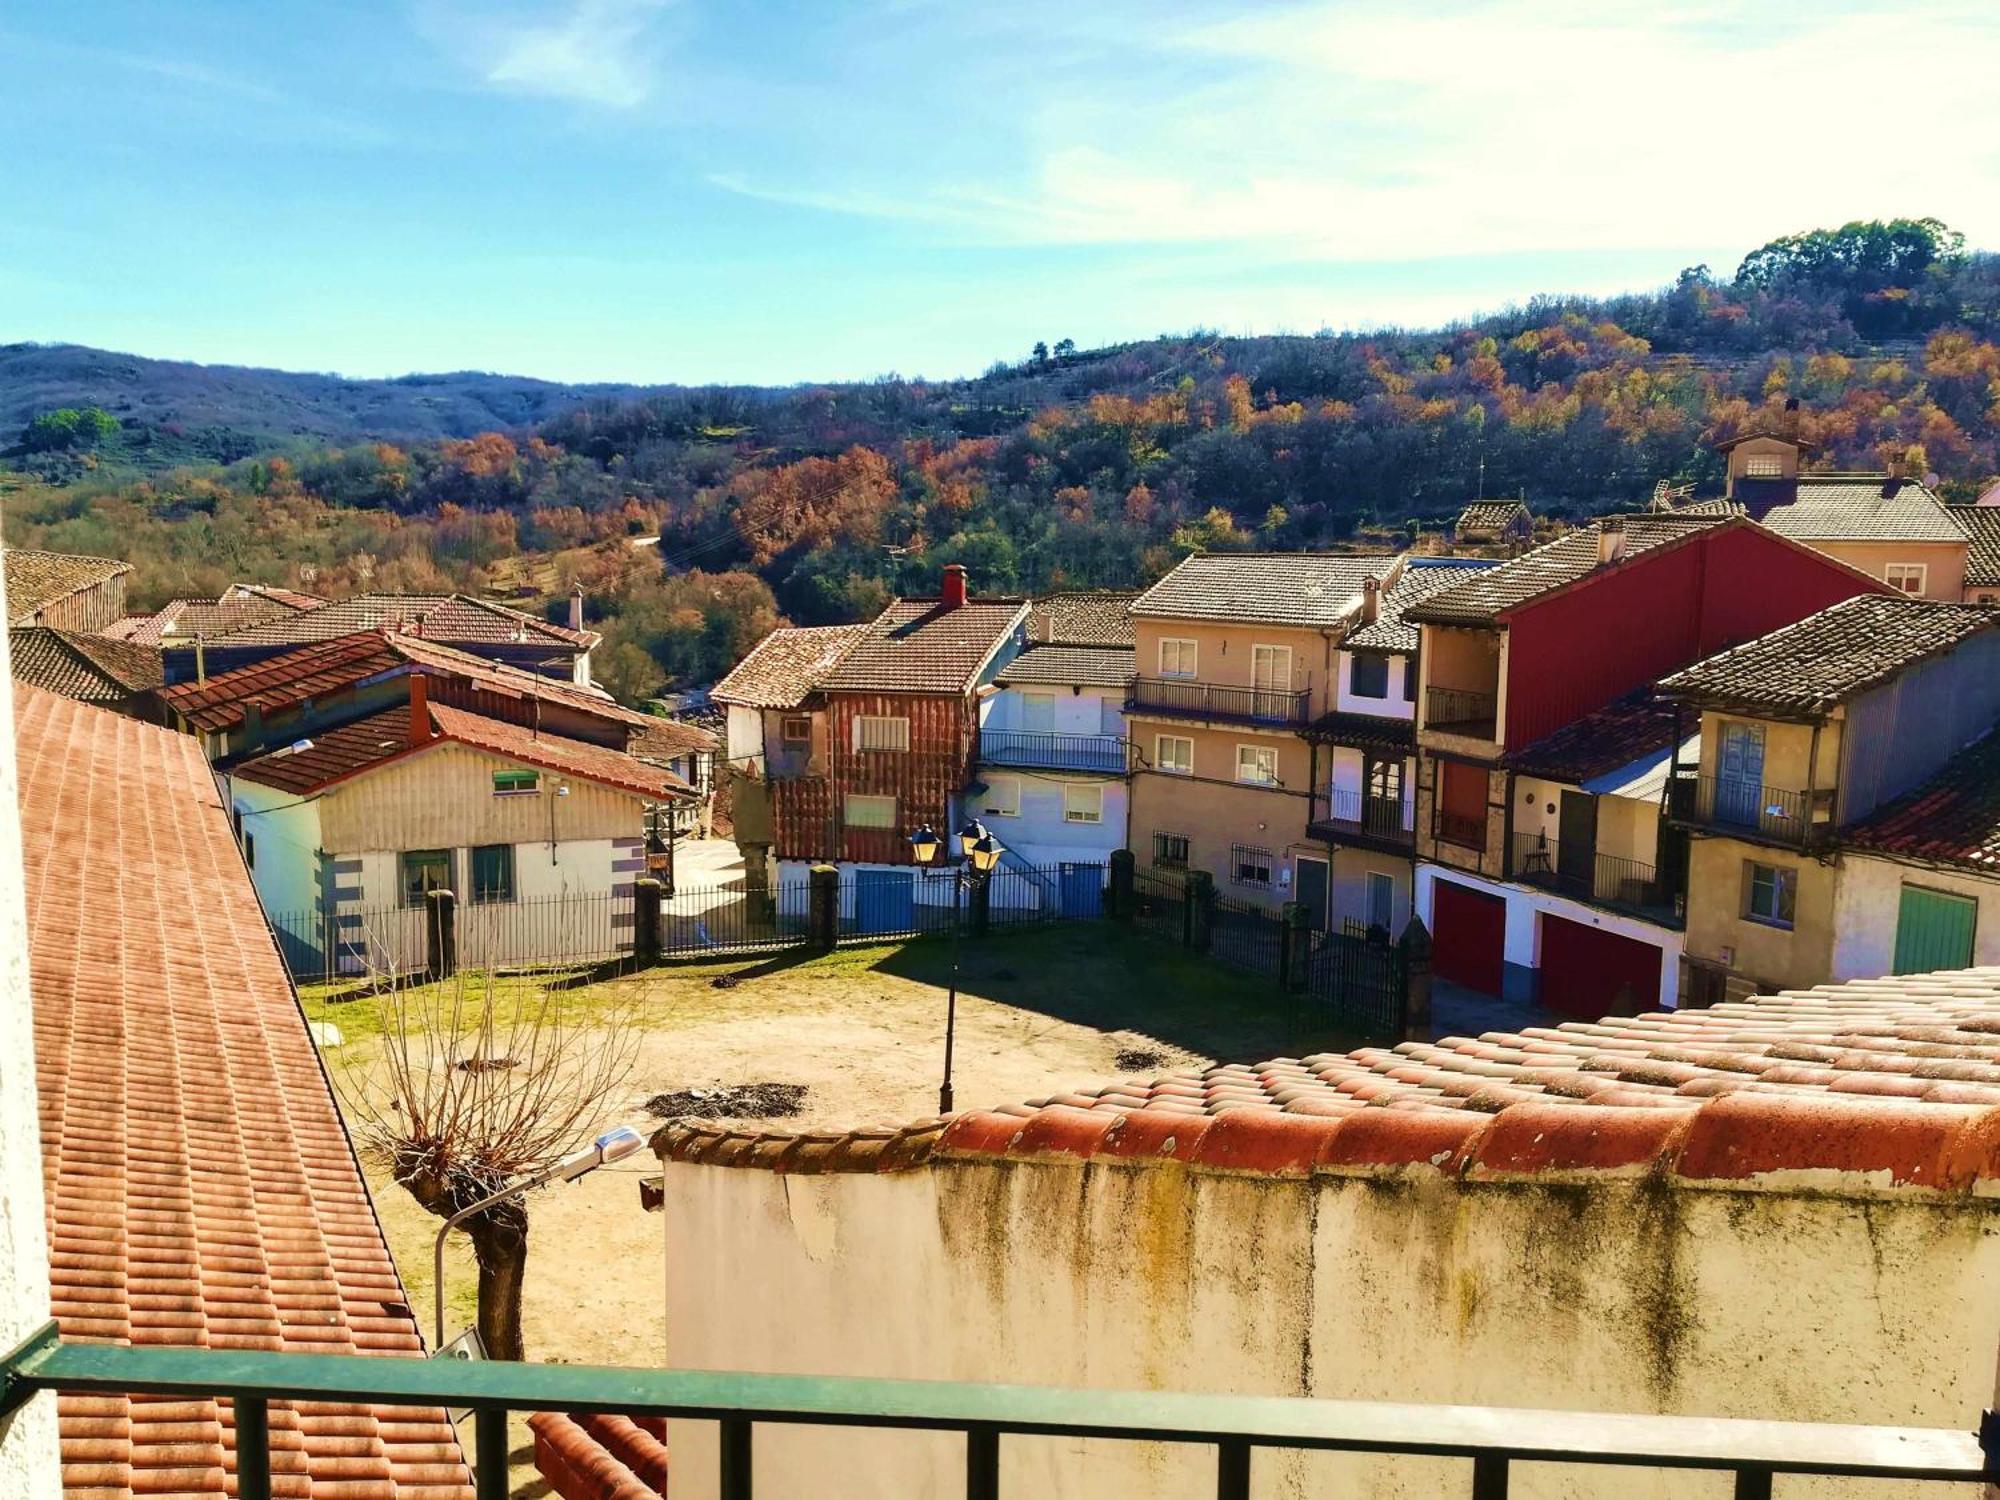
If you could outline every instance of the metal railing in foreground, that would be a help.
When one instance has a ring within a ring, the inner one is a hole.
[[[0,1417],[39,1390],[230,1398],[235,1422],[236,1494],[243,1500],[270,1500],[267,1404],[294,1401],[469,1408],[475,1413],[479,1500],[504,1500],[507,1490],[506,1417],[513,1411],[597,1412],[711,1420],[720,1423],[721,1500],[753,1500],[752,1435],[756,1423],[963,1432],[968,1500],[998,1500],[1005,1436],[1034,1435],[1200,1445],[1217,1450],[1217,1500],[1248,1500],[1254,1454],[1262,1448],[1454,1457],[1469,1460],[1471,1500],[1505,1500],[1515,1461],[1697,1470],[1732,1474],[1737,1500],[1768,1500],[1776,1474],[1967,1483],[2000,1479],[2000,1433],[1990,1412],[1979,1434],[1950,1430],[1288,1398],[1130,1392],[885,1380],[63,1343],[52,1323],[0,1363]]]

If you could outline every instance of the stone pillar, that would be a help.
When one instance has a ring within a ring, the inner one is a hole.
[[[663,949],[662,906],[664,887],[659,880],[649,877],[640,877],[634,883],[634,955],[636,963],[643,967],[660,963]]]
[[[1413,914],[1398,943],[1404,986],[1404,1017],[1403,1032],[1406,1039],[1428,1040],[1430,1031],[1432,987],[1432,938],[1421,919]]]
[[[433,982],[451,979],[456,973],[455,894],[447,889],[436,889],[426,893],[426,975]]]
[[[1109,861],[1106,913],[1114,920],[1130,923],[1136,914],[1136,856],[1128,849],[1118,849],[1111,854]]]
[[[1281,989],[1292,990],[1302,988],[1306,982],[1311,932],[1308,913],[1305,907],[1295,902],[1286,902],[1281,911],[1280,945],[1278,978]]]
[[[817,864],[810,868],[808,875],[808,946],[823,951],[831,951],[836,945],[840,928],[840,874],[836,866]]]
[[[1184,939],[1187,947],[1197,952],[1206,953],[1210,949],[1216,902],[1214,878],[1208,871],[1190,870],[1186,876],[1184,914]]]

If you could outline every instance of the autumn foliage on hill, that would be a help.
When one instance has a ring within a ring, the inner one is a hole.
[[[1443,521],[1475,496],[1524,495],[1539,513],[1580,515],[1644,502],[1656,482],[1719,484],[1714,444],[1799,402],[1801,427],[1828,467],[1877,467],[1894,455],[1938,473],[1948,498],[1969,499],[2000,467],[2000,266],[1933,221],[1895,221],[1787,237],[1755,251],[1728,281],[1694,267],[1660,293],[1604,300],[1550,299],[1443,331],[1233,339],[1194,334],[1079,354],[1065,341],[971,381],[894,380],[784,391],[713,388],[581,407],[531,430],[407,445],[300,446],[223,466],[140,475],[86,467],[8,497],[10,542],[132,557],[141,603],[253,578],[337,593],[363,588],[488,589],[542,599],[553,615],[576,583],[608,639],[598,658],[607,680],[629,697],[714,677],[780,618],[813,624],[863,617],[893,595],[932,592],[944,562],[965,562],[982,593],[1143,584],[1192,548],[1382,545]]]

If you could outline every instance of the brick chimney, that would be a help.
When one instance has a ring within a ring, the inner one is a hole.
[[[424,673],[416,672],[410,676],[408,739],[410,746],[416,747],[428,744],[431,738],[431,724],[428,711],[427,688],[427,679]]]
[[[580,586],[573,586],[569,601],[568,625],[570,630],[580,632],[584,629],[584,598]]]
[[[1597,528],[1597,558],[1600,565],[1616,562],[1623,557],[1626,543],[1625,522],[1623,517],[1606,517],[1599,522]]]
[[[1370,625],[1376,622],[1379,616],[1381,581],[1377,577],[1369,576],[1364,578],[1362,585],[1362,597],[1360,609],[1360,624]]]
[[[949,610],[961,608],[967,601],[967,572],[963,565],[954,563],[946,565],[943,572],[941,602],[943,608]]]

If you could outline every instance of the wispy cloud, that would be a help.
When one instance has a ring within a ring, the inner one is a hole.
[[[1987,5],[1893,6],[1881,0],[1752,18],[1716,0],[1685,0],[1640,11],[1572,0],[1477,0],[1443,7],[1319,0],[1225,19],[1132,26],[1106,38],[1083,16],[1066,33],[1090,88],[1016,67],[1008,78],[1019,143],[977,174],[876,177],[827,160],[806,180],[734,170],[711,179],[735,191],[849,213],[927,223],[995,244],[1255,243],[1324,259],[1356,259],[1746,242],[1852,214],[1940,213],[1986,244],[2000,244],[2000,92],[2000,13]]]
[[[631,109],[648,100],[657,76],[657,52],[650,32],[668,0],[569,0],[566,6],[538,5],[534,13],[498,18],[485,11],[470,16],[457,7],[431,6],[419,13],[419,28],[454,55],[484,83],[500,90],[581,102],[613,109]]]

